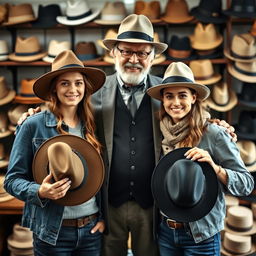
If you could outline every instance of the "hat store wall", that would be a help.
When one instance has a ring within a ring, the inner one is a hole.
[[[249,171],[256,177],[256,42],[256,1],[218,0],[212,0],[210,5],[208,0],[176,0],[148,1],[125,0],[121,1],[91,0],[76,0],[77,6],[72,10],[68,1],[52,0],[39,1],[33,0],[28,4],[21,0],[13,0],[7,1],[1,0],[0,5],[0,255],[21,255],[33,255],[32,246],[32,237],[28,230],[23,229],[19,224],[23,206],[23,202],[13,198],[4,191],[3,186],[4,175],[8,165],[8,158],[14,137],[15,126],[21,114],[29,109],[44,103],[33,94],[32,86],[36,78],[50,70],[50,65],[56,55],[63,50],[72,49],[86,66],[94,66],[100,68],[110,75],[114,72],[114,61],[102,44],[103,39],[116,37],[118,26],[123,18],[132,13],[143,14],[149,17],[154,25],[155,35],[154,40],[167,43],[169,47],[164,53],[156,57],[151,73],[157,75],[162,76],[166,67],[173,61],[182,61],[189,65],[195,75],[195,80],[208,86],[211,91],[211,97],[204,103],[211,111],[212,117],[223,119],[235,126],[241,155]],[[254,203],[256,196],[256,189],[251,195],[245,198],[235,198],[227,195],[227,226],[223,232],[222,255],[248,255],[255,252],[256,214],[256,207]],[[88,11],[92,11],[89,16],[69,21],[67,16],[82,14]],[[233,231],[247,228],[248,232]],[[19,242],[25,238],[27,243]]]

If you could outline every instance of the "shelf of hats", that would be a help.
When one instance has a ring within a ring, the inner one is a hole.
[[[104,70],[108,75],[115,71],[113,58],[103,43],[103,39],[116,38],[118,34],[118,27],[122,19],[131,13],[142,14],[148,17],[153,24],[155,32],[154,37],[155,41],[168,43],[168,48],[163,54],[157,55],[154,61],[151,73],[162,77],[167,66],[174,61],[182,61],[189,65],[195,75],[195,80],[208,86],[211,91],[211,96],[205,102],[205,106],[210,109],[212,117],[226,120],[235,127],[238,138],[237,144],[240,150],[240,154],[248,169],[256,179],[256,42],[256,2],[249,0],[212,0],[210,5],[208,0],[174,0],[148,1],[125,0],[121,1],[91,0],[62,1],[56,0],[45,0],[42,6],[42,1],[34,0],[27,3],[21,0],[12,0],[0,2],[0,215],[18,215],[22,213],[23,203],[8,194],[3,187],[4,176],[8,166],[8,158],[13,142],[15,130],[19,117],[31,107],[43,106],[44,102],[34,95],[33,86],[35,79],[49,70],[55,56],[64,50],[72,49],[85,66],[95,66]],[[239,253],[248,248],[253,249],[250,238],[256,231],[255,225],[256,211],[256,187],[254,192],[246,198],[236,198],[227,195],[227,221],[229,228],[235,226],[238,230],[245,227],[238,227],[237,223],[253,226],[253,230],[249,232],[231,232],[223,236],[223,242],[229,253],[224,250],[222,255],[232,255],[233,245],[239,242]],[[18,249],[13,245],[19,245],[19,235],[28,232],[17,225],[13,226],[13,235],[16,243],[9,243],[13,239],[8,240],[8,247],[14,251]],[[31,244],[29,243],[27,249],[31,251]]]

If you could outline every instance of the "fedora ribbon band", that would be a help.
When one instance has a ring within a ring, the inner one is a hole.
[[[239,55],[235,53],[231,50],[231,53],[233,57],[243,59],[252,59],[256,57],[256,54],[255,54],[252,56],[247,56]]]
[[[59,68],[59,70],[72,67],[78,67],[83,68],[85,67],[77,64],[69,64],[64,66],[63,66]]]
[[[99,57],[95,54],[77,54],[78,58],[81,60],[89,60]]]
[[[67,19],[70,20],[76,20],[84,18],[92,14],[91,10],[89,10],[89,11],[83,14],[75,16],[67,16]]]
[[[224,249],[229,253],[236,255],[241,255],[241,252],[234,252],[234,251],[227,248],[225,247],[227,246],[223,245]],[[250,249],[249,251],[245,252],[243,252],[243,254],[246,253],[248,253],[252,250]]]
[[[218,17],[220,14],[216,12],[211,12],[201,8],[198,8],[197,11],[201,14],[205,16],[212,17]]]
[[[53,58],[55,58],[57,55],[48,54],[48,57]]]
[[[228,227],[234,231],[241,232],[246,232],[251,230],[252,228],[252,226],[243,228],[235,227],[231,225],[228,223],[226,223]]]
[[[183,82],[188,83],[186,82],[193,83],[195,82],[185,77],[177,76],[171,76],[167,78],[161,83],[166,84],[176,82]]]
[[[211,74],[207,76],[196,76],[194,77],[196,81],[197,80],[206,80],[211,78],[215,75],[213,74]]]
[[[213,96],[212,98],[213,102],[217,105],[223,107],[227,105],[228,105],[229,101],[229,100],[225,103],[223,104],[217,103],[215,99],[214,98]]]
[[[4,56],[9,54],[8,53],[0,53],[0,56]]]
[[[175,50],[170,48],[169,50],[168,48],[168,52],[171,57],[176,58],[181,58],[179,59],[188,58],[191,54],[191,50]]]
[[[36,51],[34,52],[30,52],[24,53],[18,52],[20,53],[16,52],[15,51],[15,55],[18,56],[32,56],[40,53],[40,51]]]
[[[256,76],[256,72],[247,72],[239,68],[235,65],[234,64],[234,69],[239,72],[245,75],[252,76]]]
[[[143,40],[151,42],[153,42],[153,37],[151,37],[145,33],[136,31],[126,31],[128,32],[124,32],[117,36],[117,39],[130,39],[130,38],[134,39],[134,38]]]

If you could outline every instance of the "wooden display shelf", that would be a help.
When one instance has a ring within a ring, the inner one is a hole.
[[[24,202],[15,198],[7,201],[1,202],[0,203],[0,214],[6,215],[11,214],[15,215],[22,214],[23,209],[24,205]]]

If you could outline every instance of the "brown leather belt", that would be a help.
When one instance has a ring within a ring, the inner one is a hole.
[[[88,216],[82,217],[84,218],[72,219],[63,219],[62,224],[63,226],[78,227],[80,228],[85,226],[91,222],[93,220],[97,218],[98,214],[99,213],[96,213]]]
[[[163,219],[167,225],[170,229],[180,229],[185,228],[185,224],[181,222],[177,222],[168,218],[164,216],[163,215]]]

